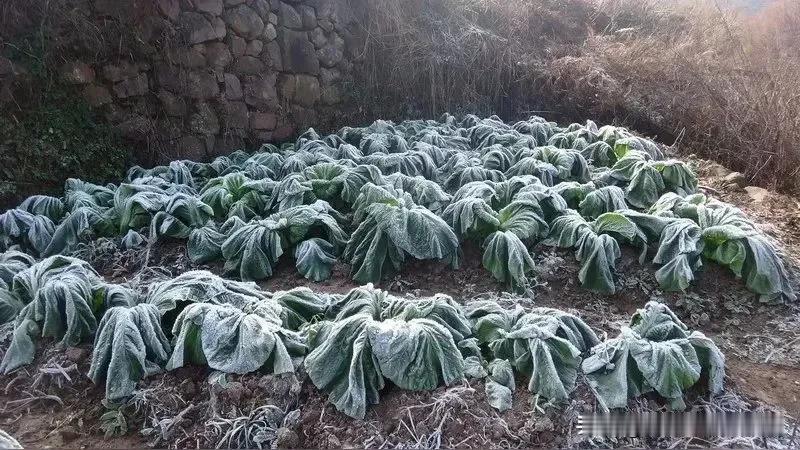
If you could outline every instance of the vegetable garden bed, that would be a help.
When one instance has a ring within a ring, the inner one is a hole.
[[[320,408],[319,397],[347,416],[353,445],[366,445],[368,438],[417,439],[417,445],[486,445],[486,429],[471,441],[454,441],[443,410],[483,399],[475,424],[512,420],[526,432],[501,427],[493,431],[509,443],[569,444],[574,422],[554,419],[558,412],[637,408],[681,409],[707,401],[718,406],[733,392],[725,386],[725,357],[713,338],[740,339],[726,334],[733,325],[713,326],[709,337],[698,330],[713,312],[719,320],[744,309],[757,308],[767,328],[769,315],[793,309],[794,281],[778,245],[737,208],[697,191],[698,181],[687,163],[666,157],[658,145],[618,127],[573,124],[563,128],[537,117],[512,124],[469,116],[459,121],[446,114],[438,121],[377,122],[324,137],[309,129],[292,145],[265,145],[252,155],[241,151],[208,163],[181,161],[150,169],[132,168],[123,184],[102,186],[69,179],[63,198],[33,196],[0,217],[0,316],[6,335],[1,369],[13,385],[30,366],[58,360],[58,349],[91,346],[91,358],[75,366],[99,387],[85,386],[104,401],[101,422],[111,436],[127,430],[127,417],[136,417],[156,445],[189,441],[148,425],[146,419],[166,420],[155,404],[142,399],[154,382],[196,366],[209,381],[200,398],[206,423],[193,431],[208,445],[243,446],[281,444],[332,445],[309,434],[308,414]],[[358,423],[374,421],[373,406],[404,391],[433,391],[425,421],[440,422],[438,428],[412,431],[395,413],[387,423],[403,422],[410,434],[384,429],[375,435]],[[230,399],[228,382],[245,384],[259,377],[297,383],[293,392],[267,398]],[[685,301],[698,293],[696,276],[704,270],[718,273],[728,290],[713,292],[708,305]],[[238,422],[255,424],[261,435],[236,434]],[[249,414],[246,419],[218,409],[218,402]],[[616,313],[598,318],[597,310],[612,307]],[[738,409],[753,407],[743,399]]]

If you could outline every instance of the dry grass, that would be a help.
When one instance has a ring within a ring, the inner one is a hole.
[[[755,183],[790,191],[800,187],[800,52],[800,1],[780,0],[753,16],[738,15],[710,0],[673,1],[647,0],[375,0],[370,3],[369,41],[365,52],[367,93],[378,106],[371,114],[383,117],[434,117],[443,112],[496,113],[508,119],[520,118],[534,112],[563,122],[590,118],[623,123],[672,145],[676,140],[684,150],[713,158],[748,176]]]
[[[381,109],[374,113],[395,117],[428,117],[445,111],[483,113],[495,112],[505,115],[516,114],[531,103],[521,101],[533,80],[530,76],[534,62],[571,53],[570,47],[580,46],[585,37],[584,24],[590,20],[590,9],[580,0],[400,0],[376,0],[370,2],[364,85],[369,87],[369,95],[391,99],[389,103],[375,101]]]
[[[593,59],[618,85],[617,96],[624,96],[627,108],[643,116],[640,120],[677,135],[685,134],[684,146],[743,171],[752,181],[784,189],[799,187],[798,166],[800,159],[800,106],[798,92],[800,85],[800,52],[786,40],[788,28],[793,27],[796,43],[800,3],[792,1],[774,5],[794,14],[795,20],[769,10],[756,17],[738,16],[715,5],[695,2],[694,6],[683,6],[679,12],[659,11],[656,3],[641,2],[649,8],[644,14],[661,13],[662,18],[639,28],[634,33],[594,36],[586,42],[586,57]],[[624,4],[624,0],[609,0],[605,3]],[[677,13],[683,20],[677,24],[673,19]]]

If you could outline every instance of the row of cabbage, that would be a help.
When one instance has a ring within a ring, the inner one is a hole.
[[[438,121],[407,121],[397,124],[380,120],[365,128],[346,128],[323,138],[312,129],[281,148],[268,144],[252,155],[240,151],[207,163],[180,161],[151,169],[131,168],[124,184],[102,186],[71,179],[67,182],[64,197],[34,196],[0,216],[0,248],[16,246],[37,257],[66,253],[88,235],[120,236],[126,248],[166,237],[188,239],[188,255],[197,264],[224,259],[225,273],[247,281],[267,278],[283,253],[293,253],[300,274],[317,281],[327,278],[339,258],[351,266],[353,279],[361,283],[377,282],[388,273],[398,271],[407,258],[441,260],[457,267],[461,241],[475,241],[483,247],[483,264],[498,280],[516,288],[527,286],[535,265],[529,248],[538,242],[576,250],[582,285],[601,292],[615,293],[614,272],[622,243],[639,247],[643,263],[651,247],[658,281],[665,290],[686,289],[704,258],[729,267],[751,290],[769,299],[795,299],[794,289],[778,249],[738,208],[696,194],[697,179],[685,162],[665,158],[658,146],[619,127],[574,124],[563,128],[536,116],[509,126],[495,117],[481,119],[469,115],[459,122],[447,114]]]
[[[531,393],[558,403],[567,399],[576,386],[579,371],[584,373],[603,409],[626,407],[629,398],[649,393],[659,396],[673,408],[684,408],[684,392],[697,385],[701,390],[717,394],[723,387],[724,357],[712,341],[698,331],[691,331],[663,304],[652,302],[637,312],[617,337],[601,341],[593,330],[575,315],[551,308],[507,309],[488,299],[462,306],[446,295],[415,299],[395,297],[368,284],[341,295],[318,294],[305,287],[271,293],[260,290],[254,283],[228,280],[204,271],[191,271],[172,279],[153,283],[145,293],[105,282],[85,261],[58,255],[35,262],[22,252],[0,266],[2,278],[22,307],[15,317],[13,338],[0,365],[3,374],[33,362],[40,337],[52,338],[64,347],[94,341],[88,377],[105,388],[106,398],[115,403],[132,396],[139,381],[148,375],[189,365],[202,366],[225,373],[241,374],[255,372],[291,375],[303,366],[313,384],[326,394],[337,409],[355,418],[364,418],[369,405],[378,403],[381,391],[388,382],[406,390],[429,390],[469,378],[484,379],[489,403],[499,410],[510,409],[517,376],[523,376]]]

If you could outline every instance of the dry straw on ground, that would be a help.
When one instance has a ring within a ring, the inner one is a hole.
[[[380,117],[434,116],[442,112],[496,113],[509,119],[535,113],[561,121],[592,119],[621,122],[670,144],[677,141],[686,152],[704,154],[744,173],[753,183],[791,191],[800,187],[800,49],[800,1],[778,0],[753,14],[730,9],[719,0],[665,1],[658,0],[377,0],[370,2],[369,42],[365,52],[366,67],[364,85]]]

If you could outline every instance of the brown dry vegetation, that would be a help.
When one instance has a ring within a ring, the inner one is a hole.
[[[674,1],[648,0],[376,0],[371,3],[368,46],[365,50],[365,93],[377,107],[368,114],[373,117],[434,117],[443,112],[496,113],[511,120],[534,112],[557,121],[584,120],[615,121],[656,137],[669,145],[677,141],[685,153],[700,153],[744,173],[753,183],[793,191],[800,187],[800,93],[800,1],[778,0],[753,16],[722,7],[713,0]]]

